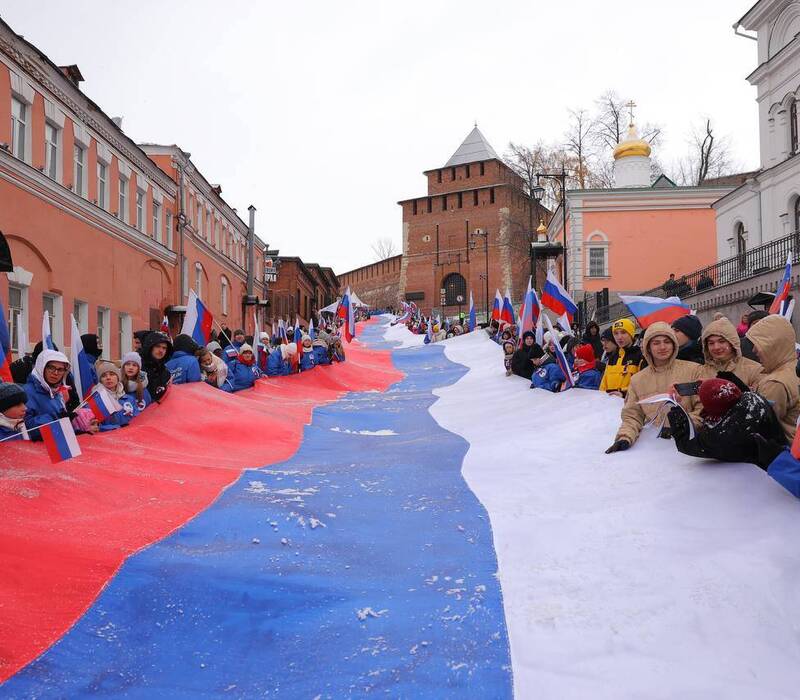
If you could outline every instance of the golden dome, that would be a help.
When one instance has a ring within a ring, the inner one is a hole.
[[[544,224],[542,220],[540,220],[540,224],[536,230],[537,234],[546,234],[547,232],[547,228]]]
[[[614,150],[613,155],[614,160],[618,160],[622,158],[637,156],[649,157],[652,151],[651,147],[647,141],[640,139],[635,127],[632,123],[629,127],[627,138],[618,144]]]

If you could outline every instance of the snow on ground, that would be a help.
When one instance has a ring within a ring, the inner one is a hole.
[[[424,335],[411,333],[403,323],[393,326],[388,326],[383,336],[385,341],[395,344],[394,349],[401,349],[420,346],[424,345]]]
[[[559,395],[529,389],[525,379],[504,376],[500,348],[480,332],[444,342],[448,359],[471,368],[457,383],[434,391],[441,399],[429,409],[441,426],[464,437],[471,445],[463,463],[464,478],[490,513],[510,640],[515,692],[517,698],[797,698],[800,685],[800,556],[796,541],[800,526],[800,503],[755,466],[700,461],[678,454],[671,441],[659,440],[651,429],[626,453],[604,455],[617,427],[621,399],[576,389]]]

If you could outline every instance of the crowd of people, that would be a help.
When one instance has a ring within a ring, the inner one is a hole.
[[[652,425],[660,438],[673,440],[678,450],[688,456],[757,464],[800,498],[800,439],[795,440],[800,409],[800,366],[794,329],[787,319],[761,310],[742,315],[737,326],[720,314],[704,327],[697,315],[686,315],[669,323],[657,322],[640,331],[630,318],[620,318],[604,331],[592,320],[580,335],[575,328],[556,328],[543,334],[543,343],[537,343],[535,333],[527,331],[519,339],[516,325],[494,320],[484,329],[503,349],[505,375],[523,377],[535,389],[559,392],[572,388],[601,391],[624,399],[619,426],[607,455],[633,448],[646,425]],[[462,326],[454,323],[447,332],[433,325],[436,340],[463,332]],[[410,319],[406,325],[414,332],[425,332],[425,319]]]
[[[125,427],[152,403],[162,401],[172,385],[203,382],[224,392],[235,392],[252,387],[260,376],[285,376],[293,373],[310,371],[319,365],[328,365],[346,361],[338,324],[321,324],[319,332],[309,331],[298,323],[296,328],[287,328],[284,335],[261,333],[257,343],[241,329],[232,331],[222,326],[205,346],[198,345],[190,335],[180,334],[174,340],[165,332],[144,330],[133,333],[133,350],[124,354],[118,363],[105,359],[101,339],[93,333],[81,336],[82,351],[88,359],[89,386],[100,386],[120,407],[102,420],[87,405],[87,396],[79,396],[70,360],[56,347],[49,348],[41,341],[27,354],[10,365],[13,382],[0,382],[0,440],[41,439],[39,428],[68,417],[75,432],[93,434]]]

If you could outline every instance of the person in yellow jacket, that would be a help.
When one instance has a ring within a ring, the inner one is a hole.
[[[729,319],[722,317],[711,322],[704,328],[701,338],[701,346],[705,361],[701,371],[701,379],[712,379],[717,377],[718,373],[732,373],[745,385],[750,388],[754,388],[757,384],[763,367],[757,362],[742,356],[740,339],[735,327]]]
[[[638,404],[641,400],[657,394],[671,393],[675,384],[694,382],[700,378],[701,366],[696,363],[677,359],[679,348],[677,336],[668,323],[656,322],[649,326],[645,333],[642,347],[648,366],[632,377],[624,405],[621,412],[621,424],[615,438],[614,444],[606,450],[607,454],[627,450],[637,439],[644,425],[653,420],[664,404]],[[687,397],[681,396],[676,397],[695,424],[699,425],[702,406],[697,395]]]
[[[796,370],[795,332],[789,321],[779,315],[770,315],[750,327],[745,336],[751,341],[763,368],[755,390],[770,402],[789,442],[794,440],[800,409],[800,392]]]
[[[614,322],[611,327],[617,350],[611,353],[608,359],[599,390],[610,394],[625,397],[632,377],[640,370],[643,363],[641,349],[633,345],[635,332],[635,326],[627,317]]]

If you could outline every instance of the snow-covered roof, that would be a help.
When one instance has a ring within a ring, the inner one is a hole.
[[[494,159],[499,159],[496,153],[476,125],[460,146],[447,162],[445,167],[449,167],[469,163]]]

